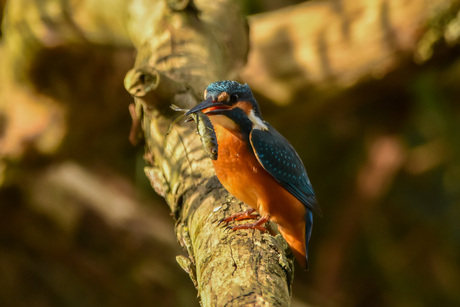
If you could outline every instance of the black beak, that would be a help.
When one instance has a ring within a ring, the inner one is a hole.
[[[203,112],[206,114],[211,113],[215,113],[213,114],[220,112],[224,109],[230,108],[226,105],[219,102],[213,100],[212,96],[209,96],[207,99],[198,104],[187,112],[185,116],[210,108],[211,109],[207,112]]]

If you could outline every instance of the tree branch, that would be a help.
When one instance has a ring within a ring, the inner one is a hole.
[[[192,3],[169,1],[159,1],[153,4],[149,1],[141,2],[138,7],[132,7],[133,21],[130,27],[131,35],[138,50],[136,65],[126,76],[125,87],[136,99],[136,105],[141,104],[143,112],[142,123],[147,145],[148,158],[152,166],[145,169],[146,173],[156,191],[166,199],[176,220],[176,232],[180,243],[188,252],[188,257],[178,257],[178,261],[189,274],[196,285],[203,306],[220,306],[252,304],[276,306],[286,305],[290,298],[293,265],[284,254],[286,247],[283,239],[255,231],[229,232],[217,222],[233,213],[246,209],[244,205],[233,199],[220,184],[215,176],[211,162],[205,155],[194,124],[177,124],[167,136],[169,125],[178,114],[171,111],[168,107],[171,103],[187,108],[197,103],[205,87],[213,81],[232,78],[245,61],[247,50],[247,26],[232,1],[196,1]]]

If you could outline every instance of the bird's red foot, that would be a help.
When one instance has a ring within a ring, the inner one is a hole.
[[[260,216],[257,214],[251,214],[256,210],[251,208],[243,212],[241,212],[234,214],[229,217],[226,218],[219,221],[219,225],[224,222],[227,223],[231,221],[236,221],[252,219],[256,219]]]
[[[234,231],[240,229],[257,229],[263,232],[267,232],[268,230],[262,225],[265,224],[268,220],[270,218],[266,217],[262,217],[254,223],[252,224],[247,224],[231,226],[227,226],[226,229],[229,229]]]

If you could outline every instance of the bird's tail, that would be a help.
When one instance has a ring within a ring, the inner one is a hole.
[[[304,227],[305,235],[305,254],[306,264],[305,268],[307,271],[309,266],[308,261],[308,249],[309,241],[311,237],[312,230],[313,224],[313,215],[311,211],[309,210],[308,209],[305,215],[305,229]]]
[[[313,223],[313,217],[311,212],[308,209],[305,218],[305,222],[301,224],[297,227],[288,228],[280,226],[280,224],[278,228],[281,234],[287,242],[300,265],[305,269],[308,270],[309,265],[308,260],[308,242],[311,235],[311,231]]]

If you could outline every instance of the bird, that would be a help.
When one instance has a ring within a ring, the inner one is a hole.
[[[233,230],[244,229],[255,229],[266,231],[264,224],[268,221],[276,222],[278,229],[288,244],[297,260],[304,269],[308,270],[309,265],[308,256],[308,244],[311,237],[313,222],[313,212],[320,213],[320,208],[304,165],[301,159],[291,144],[262,117],[259,106],[249,86],[235,81],[226,80],[212,83],[208,85],[204,92],[204,100],[186,112],[186,116],[202,113],[208,117],[213,130],[212,138],[217,141],[217,153],[212,159],[213,166],[218,179],[227,191],[241,201],[249,205],[250,209],[231,216],[222,221],[228,222],[235,220],[259,219],[253,223],[227,227]]]

